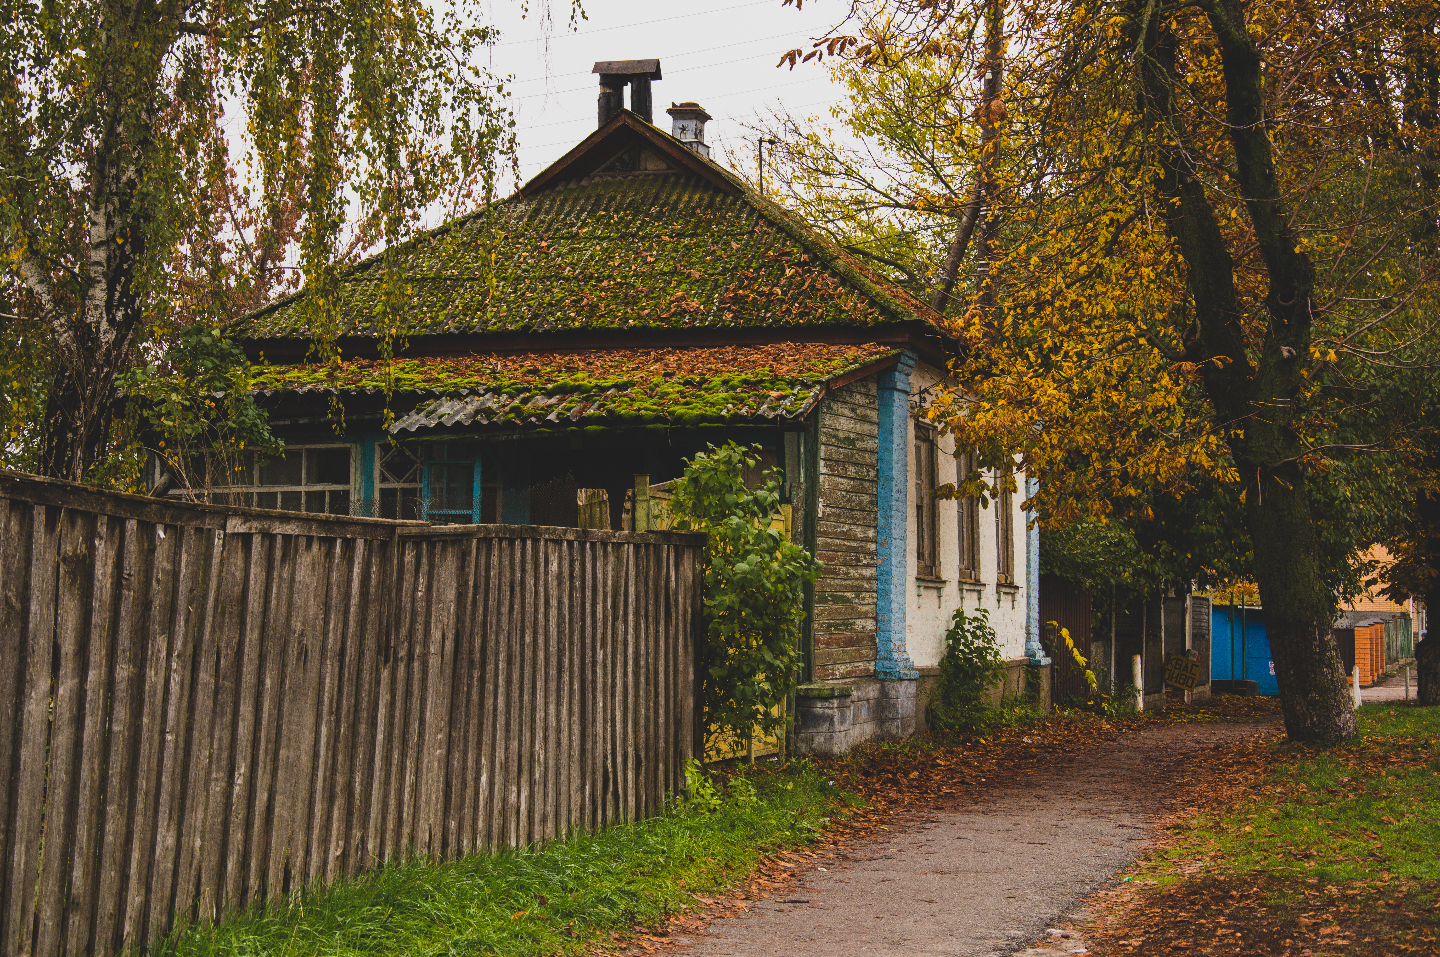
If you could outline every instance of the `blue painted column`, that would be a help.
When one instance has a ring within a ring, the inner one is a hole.
[[[389,438],[385,433],[366,434],[361,441],[360,450],[358,501],[352,510],[352,514],[367,516],[379,516],[378,491],[376,485],[378,446]]]
[[[878,375],[878,518],[877,645],[876,676],[883,680],[914,680],[919,676],[906,650],[906,618],[908,566],[909,480],[908,467],[910,374],[917,364],[915,355],[907,350],[896,365]]]
[[[1050,659],[1046,657],[1040,637],[1039,588],[1040,573],[1039,569],[1040,547],[1038,527],[1035,510],[1027,510],[1025,514],[1026,522],[1026,636],[1025,654],[1033,665],[1050,665]],[[1026,499],[1033,499],[1038,492],[1038,479],[1026,476]]]

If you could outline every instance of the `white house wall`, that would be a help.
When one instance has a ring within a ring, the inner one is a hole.
[[[907,578],[914,585],[908,590],[906,615],[907,649],[916,667],[927,670],[938,666],[944,650],[944,636],[956,609],[963,600],[967,611],[986,609],[1007,660],[1024,658],[1028,574],[1024,558],[1026,517],[1021,508],[1025,480],[1023,473],[1016,476],[1018,493],[1012,496],[1011,528],[1014,540],[1016,586],[997,586],[999,559],[995,513],[998,502],[980,510],[980,583],[959,580],[959,502],[942,499],[938,504],[937,541],[939,581],[918,579],[915,518],[917,506],[913,481],[907,484],[910,527]],[[958,481],[953,437],[943,434],[937,443],[937,486]],[[941,378],[939,370],[921,363],[911,375],[912,406]],[[915,475],[915,420],[911,418],[907,445],[909,475]]]

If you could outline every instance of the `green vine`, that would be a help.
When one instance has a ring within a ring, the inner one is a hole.
[[[230,484],[225,476],[240,467],[248,455],[274,456],[282,452],[283,444],[271,431],[266,414],[255,402],[249,364],[241,348],[218,330],[201,324],[180,328],[163,354],[129,369],[118,383],[131,402],[141,446],[160,461],[190,497],[206,498],[210,486]]]
[[[940,663],[940,682],[927,708],[927,721],[932,729],[948,731],[972,731],[984,727],[988,719],[987,693],[1004,679],[1005,667],[996,633],[988,620],[988,610],[980,609],[975,615],[967,615],[963,606],[956,610],[946,636],[946,648]]]
[[[702,688],[703,721],[712,743],[723,738],[744,741],[752,734],[767,735],[778,731],[785,719],[777,708],[795,687],[803,665],[800,642],[804,613],[801,587],[818,579],[820,565],[805,549],[787,540],[782,532],[770,527],[781,503],[776,470],[766,472],[759,487],[747,487],[743,475],[759,466],[759,448],[746,448],[731,442],[695,456],[674,488],[670,509],[677,529],[707,532],[703,588],[705,636],[701,644],[698,665]]]

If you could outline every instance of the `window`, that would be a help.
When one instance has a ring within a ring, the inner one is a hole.
[[[917,566],[917,577],[938,578],[939,564],[937,552],[936,531],[938,515],[938,503],[934,495],[936,484],[936,455],[935,430],[927,423],[915,422],[915,470],[914,475],[915,531]]]
[[[445,442],[425,445],[420,456],[421,485],[419,498],[420,518],[436,524],[462,524],[493,523],[499,521],[501,486],[498,469],[482,470],[480,447],[470,442]]]
[[[976,496],[971,495],[958,500],[959,550],[959,579],[976,582],[980,581],[980,503]],[[975,468],[976,456],[972,453],[957,455],[957,484],[967,481]]]
[[[1013,493],[1008,486],[1014,483],[1014,474],[1007,468],[997,481],[1001,487],[996,507],[997,559],[998,563],[997,584],[1015,584],[1015,561],[1013,515]]]
[[[448,444],[439,444],[428,447],[423,469],[422,514],[426,520],[438,524],[473,524],[479,522],[480,496],[482,487],[480,461],[475,451]]]
[[[377,465],[378,517],[391,519],[418,520],[422,518],[420,504],[423,482],[421,458],[414,447],[393,443],[386,443],[377,446]]]
[[[235,504],[251,507],[343,515],[351,515],[353,446],[348,445],[288,446],[281,455],[262,460],[247,454],[243,466],[234,474],[235,482],[222,488],[226,497]]]

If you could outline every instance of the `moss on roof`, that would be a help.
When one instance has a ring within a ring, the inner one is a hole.
[[[407,244],[396,252],[408,306],[399,327],[408,335],[606,329],[706,329],[819,326],[877,326],[898,322],[937,322],[935,314],[904,291],[877,276],[736,180],[734,194],[676,173],[672,175],[616,176],[555,189],[530,198],[519,196],[458,220]],[[353,268],[342,281],[336,297],[339,334],[380,336],[374,322],[383,280],[379,256]],[[307,336],[300,293],[252,315],[242,332],[253,338]]]
[[[345,393],[383,391],[388,384],[392,392],[439,396],[399,420],[396,431],[445,425],[574,423],[579,422],[705,424],[756,418],[793,418],[805,414],[826,382],[896,354],[894,346],[872,345],[781,344],[711,348],[590,350],[585,352],[500,354],[392,360],[349,360],[334,370],[312,365],[260,365],[253,368],[254,388],[263,393],[330,391]]]

